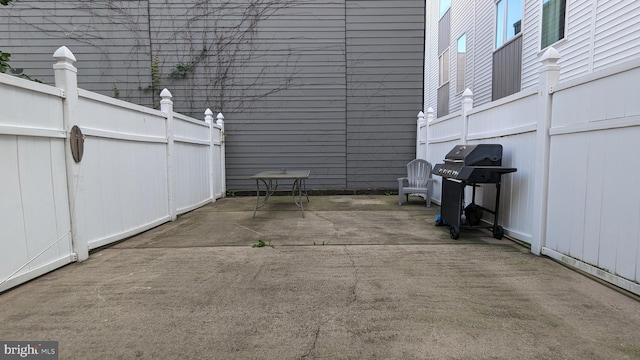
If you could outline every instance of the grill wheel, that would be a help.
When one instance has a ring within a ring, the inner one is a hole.
[[[460,234],[460,229],[456,226],[451,226],[449,229],[450,233],[450,237],[453,239],[458,239],[458,238]]]

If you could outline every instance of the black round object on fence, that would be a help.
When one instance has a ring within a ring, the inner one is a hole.
[[[78,126],[74,125],[71,130],[70,135],[70,142],[71,152],[74,160],[77,164],[82,160],[84,149],[84,136],[82,132]]]

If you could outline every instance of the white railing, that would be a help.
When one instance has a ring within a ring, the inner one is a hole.
[[[3,174],[0,178],[0,260],[0,292],[70,262],[88,258],[89,250],[126,238],[173,219],[179,215],[225,196],[224,125],[222,113],[213,123],[213,113],[207,108],[204,121],[174,113],[171,93],[165,89],[161,94],[161,110],[154,110],[77,88],[77,73],[74,55],[63,46],[53,56],[58,60],[54,67],[56,83],[54,87],[0,74],[0,164]],[[75,162],[70,143],[79,141],[70,134],[73,127],[80,128],[81,159]]]
[[[635,86],[640,79],[640,59],[562,83],[558,81],[560,55],[552,47],[542,55],[538,86],[473,109],[470,90],[465,92],[461,111],[438,119],[433,118],[433,110],[429,109],[425,120],[418,117],[417,156],[428,160],[433,164],[442,162],[447,152],[456,144],[499,143],[503,145],[503,166],[516,167],[518,171],[503,177],[499,222],[509,236],[531,244],[532,253],[548,255],[640,295],[640,194],[635,189],[635,179],[639,175],[637,155],[640,151],[640,103],[635,95]],[[488,186],[475,199],[485,207],[492,208],[495,190]],[[441,203],[441,178],[436,176],[433,201]]]

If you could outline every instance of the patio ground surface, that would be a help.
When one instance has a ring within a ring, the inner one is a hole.
[[[396,196],[311,196],[303,218],[289,197],[276,197],[252,219],[254,199],[250,197],[226,198],[186,214],[171,222],[92,254],[86,262],[71,264],[0,295],[0,340],[59,340],[60,359],[525,359],[640,359],[640,302],[636,298],[545,258],[532,255],[528,249],[507,239],[497,240],[482,231],[464,231],[459,240],[451,240],[446,228],[433,226],[438,207],[427,208],[417,197],[399,207]],[[261,239],[267,246],[251,247]]]

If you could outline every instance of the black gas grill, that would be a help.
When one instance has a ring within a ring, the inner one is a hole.
[[[498,218],[501,178],[503,174],[515,172],[517,168],[502,167],[502,144],[479,144],[477,145],[459,145],[454,147],[446,156],[444,163],[435,165],[432,171],[433,174],[442,176],[441,215],[437,225],[449,225],[450,237],[457,240],[462,229],[485,228],[492,230],[494,238],[499,239],[504,235],[504,229],[497,224]],[[483,183],[493,183],[496,187],[495,209],[491,210],[475,204],[476,187]],[[469,185],[473,187],[472,202],[464,208],[464,188]],[[484,210],[494,215],[494,223],[490,225],[481,225]]]

